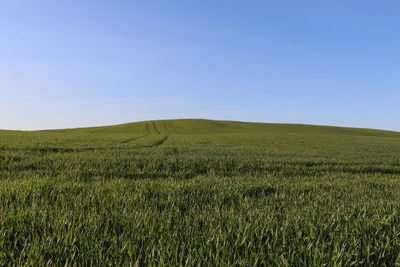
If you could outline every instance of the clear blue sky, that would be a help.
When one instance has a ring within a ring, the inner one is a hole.
[[[400,130],[400,1],[342,0],[315,0],[311,1],[283,0],[267,1],[221,0],[182,1],[166,0],[142,1],[58,0],[5,0],[0,7],[0,129],[31,129],[102,125],[152,119],[175,118],[203,118],[271,122],[282,122],[349,126]]]

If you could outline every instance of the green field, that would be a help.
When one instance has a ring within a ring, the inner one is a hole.
[[[250,123],[204,120],[166,120],[133,123],[115,126],[31,132],[0,131],[0,265],[120,265],[205,265],[220,266],[243,265],[298,265],[302,266],[379,265],[393,266],[400,263],[400,133],[376,130],[303,125]]]

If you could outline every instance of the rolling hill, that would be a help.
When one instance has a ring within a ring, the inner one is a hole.
[[[58,134],[64,132],[73,133],[99,133],[152,134],[176,134],[180,135],[201,134],[241,133],[271,132],[276,133],[282,132],[287,133],[312,134],[364,135],[367,136],[377,136],[400,137],[400,133],[392,131],[377,130],[373,129],[355,128],[327,126],[323,126],[296,124],[260,123],[232,121],[224,121],[200,119],[175,119],[171,120],[162,120],[146,121],[122,124],[110,126],[94,127],[55,130],[49,130]]]

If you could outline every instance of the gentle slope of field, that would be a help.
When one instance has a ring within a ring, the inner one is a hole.
[[[249,132],[280,133],[319,134],[340,134],[363,135],[395,137],[400,137],[400,133],[397,132],[371,129],[340,127],[293,124],[280,124],[243,122],[233,121],[220,121],[200,119],[178,119],[174,120],[167,120],[147,121],[122,124],[110,126],[82,128],[58,130],[53,130],[49,132],[66,133],[111,133],[138,134],[204,134],[227,133],[251,133]]]
[[[132,123],[101,127],[26,132],[0,131],[0,265],[88,264],[103,265],[242,265],[400,265],[400,133],[380,130],[304,125],[254,123],[202,120],[163,120]]]

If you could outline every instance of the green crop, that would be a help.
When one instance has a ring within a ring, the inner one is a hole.
[[[133,123],[114,126],[32,132],[0,131],[0,265],[102,265],[130,266],[163,265],[202,265],[221,266],[298,265],[303,266],[400,265],[400,133],[375,130],[303,125],[268,124],[199,120],[168,120]]]

